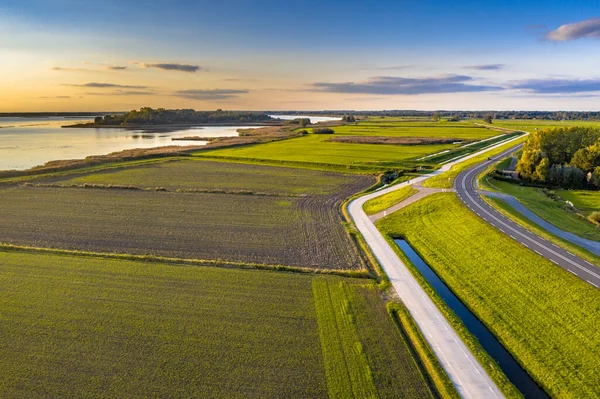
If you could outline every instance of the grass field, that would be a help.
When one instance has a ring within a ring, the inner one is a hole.
[[[579,210],[583,211],[588,214],[595,211],[600,211],[600,191],[567,190],[557,190],[557,194],[563,199],[572,202],[575,207]]]
[[[381,136],[400,137],[404,136],[415,137],[435,137],[454,138],[460,140],[480,140],[498,135],[500,133],[476,125],[471,122],[460,122],[456,123],[444,122],[406,122],[390,120],[387,118],[380,121],[375,120],[360,122],[355,125],[350,124],[342,126],[334,127],[335,134],[347,135]]]
[[[0,252],[0,307],[0,394],[4,397],[212,397],[216,398],[251,397],[275,397],[348,398],[345,392],[366,392],[378,397],[427,398],[432,394],[400,333],[390,318],[372,282],[348,278],[151,263],[15,251]],[[328,364],[351,355],[351,363],[336,363],[335,373],[352,375],[361,386],[334,378],[325,370]]]
[[[445,149],[454,147],[451,145],[414,145],[408,146],[373,144],[362,144],[329,142],[330,135],[316,135],[310,134],[305,136],[281,141],[249,146],[198,152],[198,156],[234,158],[250,161],[269,161],[279,163],[286,163],[291,162],[298,166],[302,166],[301,163],[322,165],[326,170],[328,165],[333,165],[334,168],[369,172],[391,169],[404,166],[403,161],[415,159],[427,154],[439,152]]]
[[[580,279],[561,269],[499,232],[472,213],[452,194],[434,194],[381,220],[377,225],[384,234],[402,235],[454,292],[486,325],[552,397],[571,398],[595,398],[598,394],[600,361],[596,355],[600,350],[600,292]]]
[[[236,191],[282,194],[324,194],[329,195],[334,194],[346,185],[353,185],[356,181],[356,177],[341,174],[307,170],[297,170],[289,168],[248,165],[197,160],[182,160],[175,162],[166,162],[130,168],[113,169],[96,173],[77,174],[60,178],[44,179],[66,185],[73,184],[93,184],[134,186],[144,189],[153,189],[157,187],[163,187],[170,190],[213,190]]]
[[[600,232],[596,226],[582,217],[578,216],[574,213],[567,210],[565,201],[567,198],[560,200],[555,200],[547,196],[542,189],[524,186],[497,180],[492,180],[493,186],[501,192],[512,195],[518,199],[521,203],[538,216],[562,230],[567,231],[586,238],[600,240]],[[595,210],[600,210],[600,193],[591,193],[587,195],[580,191],[565,191],[563,190],[556,193],[560,196],[564,195],[570,199],[575,200],[574,204],[577,203],[584,206],[584,209]],[[594,204],[595,200],[599,201]]]
[[[426,155],[457,147],[455,144],[403,145],[355,143],[328,141],[333,137],[342,136],[399,138],[404,137],[453,138],[457,140],[479,140],[496,136],[500,133],[470,123],[426,122],[404,121],[400,118],[385,118],[380,120],[372,118],[358,123],[334,127],[335,135],[322,135],[310,134],[292,139],[258,145],[238,147],[216,150],[201,151],[195,154],[204,157],[215,157],[254,163],[286,164],[292,166],[331,170],[346,170],[357,173],[372,173],[414,165],[416,160]],[[312,127],[306,130],[312,133]]]
[[[567,120],[563,121],[545,120],[531,120],[493,120],[493,125],[495,126],[519,130],[520,129],[527,131],[532,131],[538,129],[564,127],[581,126],[600,127],[600,121],[575,121]]]
[[[369,215],[375,214],[383,211],[400,202],[414,194],[419,192],[411,186],[407,186],[400,189],[396,190],[384,195],[367,201],[363,206],[363,208],[366,214]]]

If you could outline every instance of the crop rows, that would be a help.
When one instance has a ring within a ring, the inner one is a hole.
[[[151,165],[116,169],[95,173],[78,174],[49,180],[65,185],[79,184],[128,185],[146,189],[161,187],[171,191],[178,190],[214,190],[237,191],[283,194],[334,194],[341,187],[361,179],[367,179],[335,173],[288,168],[195,160],[181,160],[183,161],[156,163]]]
[[[231,398],[300,397],[327,398],[327,388],[311,285],[312,277],[308,275],[202,267],[196,267],[19,252],[1,252],[0,257],[0,307],[0,397],[198,397]]]

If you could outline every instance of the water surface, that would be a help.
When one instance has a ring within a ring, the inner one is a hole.
[[[74,118],[55,117],[41,118],[0,118],[0,170],[25,169],[40,165],[52,160],[81,159],[91,155],[104,155],[113,152],[136,148],[148,148],[166,146],[205,145],[207,141],[173,141],[172,138],[192,136],[211,137],[219,137],[238,136],[237,130],[246,127],[242,126],[231,126],[205,127],[154,130],[115,128],[61,128],[62,125],[66,125],[90,121]]]
[[[498,364],[504,373],[517,389],[519,389],[525,398],[550,398],[537,384],[479,319],[460,301],[443,281],[438,276],[420,257],[405,240],[395,238],[395,242],[418,270],[421,274],[430,284],[444,301],[461,320],[465,326],[477,339],[483,348]]]

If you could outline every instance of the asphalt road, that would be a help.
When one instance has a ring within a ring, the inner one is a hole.
[[[455,180],[455,187],[458,197],[477,215],[496,228],[529,249],[535,252],[595,287],[600,289],[600,268],[589,262],[525,229],[501,214],[483,200],[476,191],[475,182],[476,176],[491,164],[515,151],[520,146],[516,146],[511,149],[495,156],[491,159],[477,165],[460,173]]]
[[[411,183],[406,182],[354,199],[348,206],[348,210],[355,224],[381,265],[399,296],[408,309],[459,393],[464,398],[500,399],[504,396],[432,300],[416,280],[412,274],[381,234],[363,210],[363,204],[368,200],[423,180],[432,175],[415,178]]]

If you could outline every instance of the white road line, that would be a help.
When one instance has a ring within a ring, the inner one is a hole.
[[[587,282],[597,288],[599,288],[598,285],[597,285],[594,283],[588,280],[587,281]]]
[[[524,243],[523,243],[521,244],[523,245],[528,248],[530,247],[526,244]]]
[[[572,274],[577,276],[577,274],[573,271],[569,269],[567,269],[571,274],[572,272]]]

